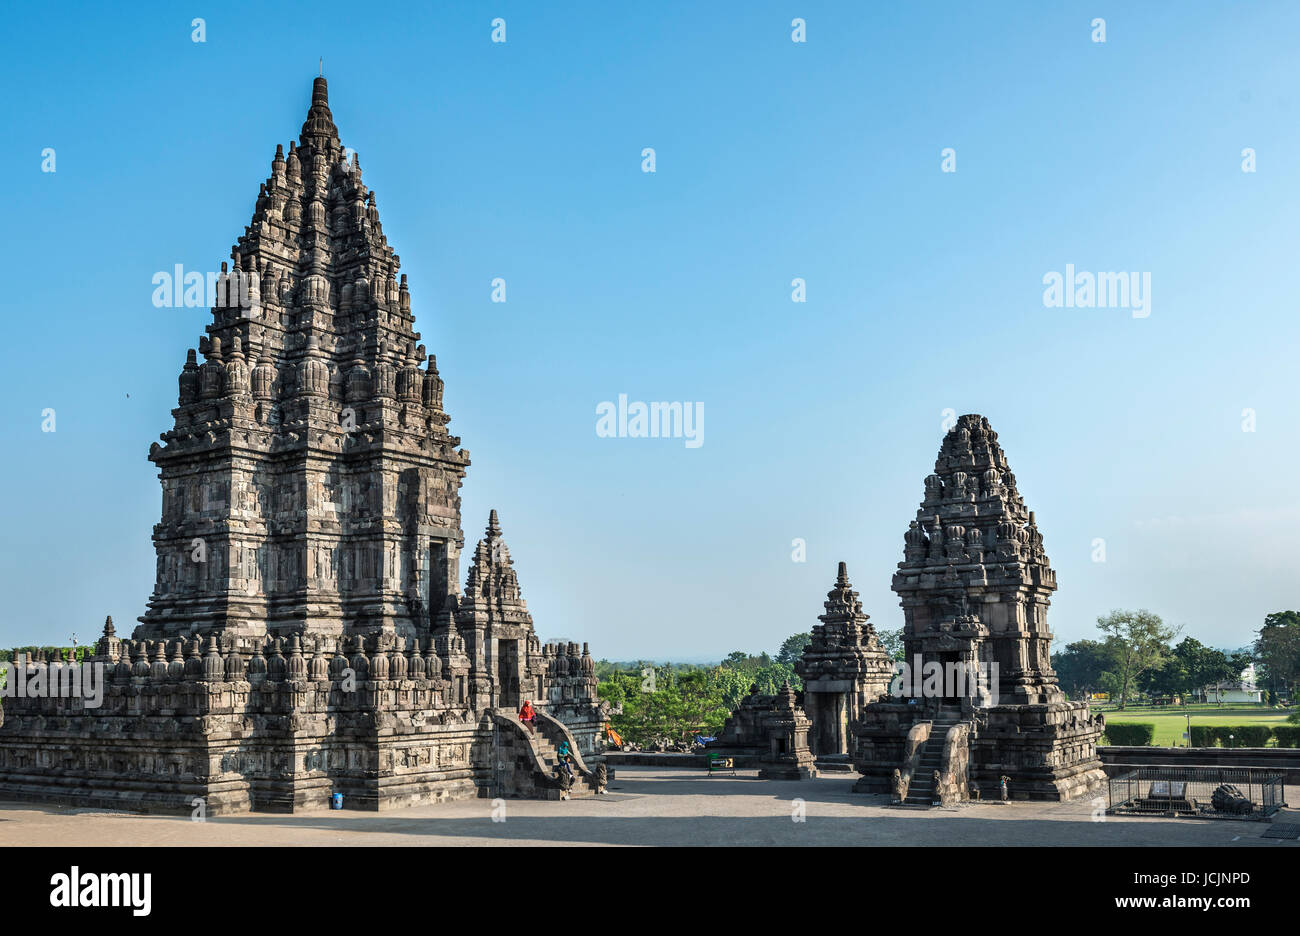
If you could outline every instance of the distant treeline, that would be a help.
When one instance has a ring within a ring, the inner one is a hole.
[[[693,735],[716,736],[730,714],[756,685],[759,694],[773,695],[787,682],[798,692],[803,687],[793,665],[810,639],[807,632],[789,637],[775,654],[734,651],[717,664],[657,663],[650,661],[596,662],[600,697],[622,707],[622,714],[611,717],[612,727],[627,741],[645,745],[661,738],[676,741],[690,740]]]
[[[1257,688],[1262,691],[1264,704],[1277,705],[1285,698],[1296,698],[1300,685],[1300,612],[1284,611],[1267,615],[1251,646],[1234,649],[1210,648],[1189,635],[1174,643],[1182,628],[1166,626],[1159,616],[1146,610],[1133,611],[1117,610],[1097,619],[1101,640],[1078,640],[1053,653],[1051,661],[1060,685],[1075,698],[1086,698],[1093,693],[1106,692],[1123,710],[1130,701],[1163,697],[1187,700],[1218,684],[1239,685],[1244,668],[1254,662]]]
[[[0,662],[8,662],[13,660],[16,655],[22,655],[30,661],[36,657],[39,651],[47,661],[52,661],[56,656],[62,660],[67,660],[69,651],[75,650],[75,661],[82,662],[88,656],[93,655],[95,647],[87,645],[80,645],[76,647],[34,646],[19,647],[6,650],[0,650]]]

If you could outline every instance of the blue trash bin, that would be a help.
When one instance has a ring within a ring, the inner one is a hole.
[[[341,810],[343,805],[343,795],[335,793],[331,797],[331,809],[337,810]]]

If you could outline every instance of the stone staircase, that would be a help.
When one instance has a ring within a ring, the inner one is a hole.
[[[905,805],[929,807],[935,804],[936,800],[933,778],[934,772],[942,769],[942,761],[945,742],[949,730],[961,721],[960,711],[941,710],[940,714],[933,720],[929,739],[921,746],[919,758],[909,783]]]
[[[595,783],[572,738],[558,721],[540,713],[531,732],[514,714],[497,709],[491,713],[503,735],[507,733],[511,736],[510,753],[503,753],[508,794],[538,799],[562,799],[566,792],[553,779],[560,762],[558,750],[561,743],[568,741],[573,757],[572,769],[574,777],[567,792],[569,798],[592,796],[596,793]]]
[[[560,763],[557,744],[542,736],[540,730],[533,737],[533,747],[544,776],[553,776]],[[587,774],[575,763],[570,765],[575,778],[568,791],[570,798],[594,795],[594,785]],[[557,798],[561,793],[557,790]]]

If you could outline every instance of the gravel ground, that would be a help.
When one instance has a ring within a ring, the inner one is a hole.
[[[1159,846],[1198,845],[1296,847],[1300,842],[1262,839],[1266,823],[1207,820],[1108,817],[1094,822],[1095,798],[1059,803],[969,804],[951,808],[917,810],[889,807],[886,797],[852,794],[853,776],[834,776],[805,781],[758,781],[755,771],[738,771],[738,777],[707,777],[697,770],[645,767],[620,767],[607,795],[566,801],[503,800],[504,821],[493,821],[493,800],[479,799],[384,812],[318,811],[288,815],[255,813],[196,822],[189,819],[0,801],[0,845],[200,845],[381,846],[404,845],[834,845]],[[1300,810],[1289,809],[1278,820],[1300,823]],[[1287,787],[1287,802],[1300,804],[1300,788]]]

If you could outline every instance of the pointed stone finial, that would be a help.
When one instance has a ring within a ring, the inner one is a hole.
[[[314,79],[311,105],[301,131],[300,140],[304,147],[311,147],[318,156],[323,146],[326,152],[334,150],[338,134],[332,118],[328,100],[328,89],[325,77],[321,76]]]
[[[111,615],[106,617],[103,634],[108,637],[115,636],[115,629]]]
[[[850,587],[850,583],[847,574],[847,567],[845,562],[842,561],[838,563],[838,570],[836,583],[837,587],[844,588]]]

